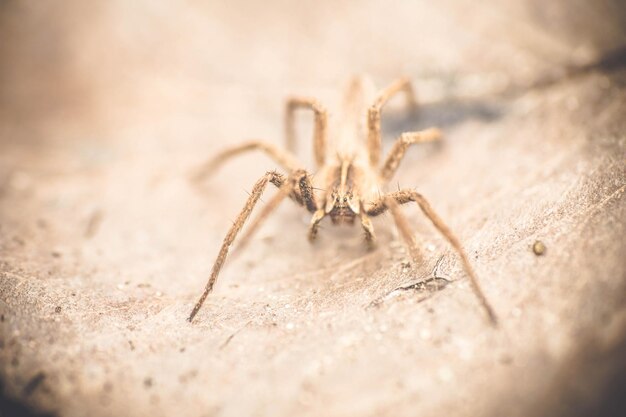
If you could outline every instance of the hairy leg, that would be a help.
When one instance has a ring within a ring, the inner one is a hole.
[[[192,177],[193,182],[200,182],[217,170],[223,164],[235,156],[254,150],[261,150],[284,168],[291,172],[302,168],[303,166],[292,153],[268,142],[253,140],[227,148],[215,156],[199,168]]]
[[[397,228],[408,249],[414,265],[418,265],[422,262],[423,258],[414,235],[411,231],[411,229],[406,218],[400,209],[398,203],[394,197],[388,194],[383,200],[385,207],[387,207],[392,215]]]
[[[457,252],[461,258],[464,268],[470,279],[472,289],[485,310],[492,324],[497,326],[497,317],[494,311],[483,292],[477,277],[461,244],[458,239],[432,208],[426,199],[420,194],[412,190],[402,190],[390,194],[372,203],[366,213],[371,216],[377,216],[389,209],[394,212],[394,203],[401,204],[412,202],[417,203],[421,210]]]
[[[285,118],[285,129],[287,149],[291,152],[295,152],[295,138],[294,113],[296,109],[311,109],[314,113],[314,155],[317,166],[320,167],[324,165],[326,148],[327,120],[328,118],[326,110],[314,99],[301,97],[292,97],[287,100]]]
[[[364,211],[362,207],[360,217],[361,225],[365,233],[365,240],[367,244],[370,248],[375,246],[375,237],[373,225],[368,215]]]
[[[405,92],[408,104],[411,110],[415,109],[417,105],[414,90],[410,81],[408,78],[402,78],[395,81],[379,93],[378,97],[368,110],[368,145],[370,164],[375,167],[377,167],[380,159],[382,146],[381,143],[381,110],[388,100],[396,94],[401,92]]]
[[[290,176],[294,178],[295,183],[293,187],[293,198],[302,205],[305,206],[310,213],[315,213],[318,208],[312,183],[310,174],[304,170],[297,170]]]
[[[215,262],[203,293],[195,305],[188,319],[191,322],[201,307],[208,295],[212,290],[221,269],[228,255],[229,250],[232,244],[245,223],[248,219],[253,209],[260,198],[269,181],[281,189],[280,195],[283,192],[285,184],[289,185],[289,182],[284,180],[283,176],[275,172],[268,172],[255,183],[249,197],[241,211],[225,237]]]
[[[380,172],[380,176],[385,183],[391,180],[404,156],[407,149],[414,144],[423,143],[441,140],[442,134],[440,130],[436,128],[431,128],[429,129],[417,132],[408,132],[404,133],[397,139],[392,148]]]
[[[321,208],[323,209],[319,209],[314,213],[310,223],[308,237],[309,237],[309,241],[313,242],[316,238],[318,233],[319,225],[321,221],[326,215],[325,209]]]
[[[347,121],[360,124],[365,109],[372,104],[377,92],[373,82],[369,76],[363,75],[356,75],[351,78],[343,97],[342,104],[342,108],[343,112],[341,113],[342,119],[347,119]]]
[[[299,170],[290,175],[288,179],[280,186],[278,192],[264,207],[254,220],[250,223],[245,232],[240,238],[236,247],[231,255],[231,259],[238,255],[247,244],[254,233],[267,217],[276,209],[283,199],[291,194],[291,197],[312,212],[317,211],[317,206],[307,172],[303,170]]]

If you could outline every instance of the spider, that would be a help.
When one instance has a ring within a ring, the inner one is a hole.
[[[254,185],[244,206],[225,237],[214,264],[204,291],[191,312],[188,321],[192,321],[211,292],[232,245],[270,182],[279,190],[266,204],[241,237],[237,249],[241,250],[261,224],[285,198],[289,198],[312,214],[308,235],[310,241],[316,240],[320,223],[326,216],[336,225],[344,224],[352,225],[358,220],[364,232],[365,242],[370,246],[374,245],[375,237],[371,218],[390,212],[415,264],[421,261],[419,250],[404,214],[399,210],[399,205],[413,202],[417,204],[423,213],[456,251],[470,280],[472,289],[492,324],[497,325],[497,317],[479,285],[478,279],[460,242],[423,196],[411,188],[385,193],[384,189],[394,175],[408,148],[415,144],[442,140],[442,133],[436,128],[413,132],[401,133],[381,166],[381,111],[390,98],[404,92],[408,107],[412,112],[417,106],[413,85],[408,78],[398,79],[377,94],[372,82],[367,77],[355,77],[346,92],[339,124],[332,138],[333,152],[329,150],[328,113],[316,99],[305,97],[291,97],[287,100],[285,117],[286,149],[265,141],[253,140],[224,150],[200,168],[194,177],[194,181],[201,181],[234,156],[254,150],[263,151],[288,173],[284,174],[274,171],[265,173]],[[317,171],[314,177],[307,171],[294,154],[295,144],[294,115],[297,109],[311,110],[314,117],[313,150]]]

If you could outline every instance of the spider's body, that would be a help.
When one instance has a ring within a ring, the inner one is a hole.
[[[360,212],[360,191],[355,185],[356,176],[362,175],[362,172],[356,167],[351,159],[343,158],[340,165],[331,166],[327,173],[329,178],[325,183],[332,185],[326,192],[322,204],[325,214],[329,216],[334,224],[353,224],[356,217]]]
[[[396,171],[407,149],[414,144],[441,140],[440,130],[433,128],[418,132],[403,133],[395,143],[384,163],[380,167],[381,145],[380,116],[382,108],[389,98],[399,92],[405,92],[411,109],[416,106],[412,86],[408,80],[400,79],[378,94],[367,108],[371,83],[366,82],[362,79],[355,79],[347,93],[340,124],[333,142],[328,143],[333,149],[327,149],[328,135],[327,113],[317,101],[307,98],[288,99],[286,117],[287,149],[282,149],[264,141],[252,141],[227,149],[217,156],[198,174],[197,179],[201,179],[228,159],[238,154],[255,149],[264,151],[288,172],[287,176],[274,172],[268,172],[255,184],[245,205],[223,242],[204,292],[190,314],[189,321],[193,320],[208,295],[211,291],[232,244],[260,198],[268,183],[274,184],[280,190],[265,206],[240,239],[238,250],[243,247],[262,222],[287,196],[312,214],[309,230],[309,240],[316,239],[320,222],[328,216],[334,225],[352,225],[359,222],[365,234],[365,240],[371,246],[375,240],[371,218],[387,211],[391,213],[414,261],[418,263],[422,260],[407,222],[398,205],[415,202],[438,230],[444,235],[460,256],[475,293],[485,309],[492,323],[496,324],[496,316],[481,290],[474,272],[459,241],[434,211],[428,202],[422,195],[411,189],[386,193],[385,187]],[[315,117],[314,140],[314,154],[317,170],[315,177],[309,174],[293,153],[295,139],[293,114],[298,107],[313,110]],[[358,118],[366,116],[367,134],[365,139]]]

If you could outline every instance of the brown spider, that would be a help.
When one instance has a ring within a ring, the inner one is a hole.
[[[354,78],[347,92],[339,125],[334,138],[334,152],[327,152],[328,119],[326,110],[314,99],[297,97],[289,98],[286,107],[286,150],[267,142],[254,140],[226,149],[202,167],[195,177],[196,181],[201,180],[231,157],[252,150],[262,150],[289,173],[285,176],[275,171],[264,174],[255,184],[243,209],[226,235],[203,293],[194,307],[188,319],[192,321],[213,287],[231,246],[269,182],[280,189],[256,217],[240,240],[238,249],[242,248],[265,219],[287,196],[312,214],[308,237],[312,242],[317,236],[320,221],[328,215],[333,224],[353,224],[358,219],[365,233],[365,239],[369,246],[374,244],[374,233],[371,218],[389,210],[414,262],[419,264],[421,257],[405,216],[400,212],[399,205],[411,202],[416,202],[422,211],[459,254],[474,291],[493,325],[497,323],[496,315],[483,293],[466,254],[457,238],[438,216],[424,197],[412,189],[383,193],[384,187],[392,178],[407,149],[414,144],[441,140],[442,134],[437,128],[431,128],[423,131],[403,133],[395,142],[387,158],[380,168],[381,146],[381,111],[386,102],[397,93],[405,92],[410,110],[416,109],[415,94],[409,79],[398,79],[376,95],[373,85],[367,78]],[[318,171],[314,178],[303,167],[293,153],[295,141],[294,124],[294,111],[301,108],[312,110],[314,114],[314,156]],[[367,142],[363,143],[360,119],[367,112]],[[319,182],[316,189],[312,181]]]

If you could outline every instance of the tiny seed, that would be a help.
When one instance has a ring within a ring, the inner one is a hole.
[[[532,247],[532,249],[535,255],[540,256],[544,255],[547,249],[544,243],[538,240],[536,241],[535,241]]]

